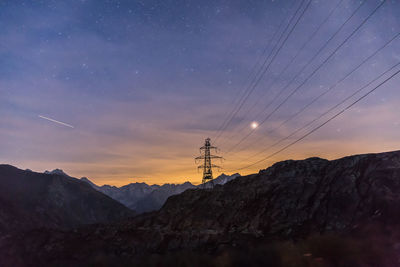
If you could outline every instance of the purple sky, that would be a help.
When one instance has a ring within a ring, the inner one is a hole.
[[[0,3],[0,162],[38,171],[59,168],[76,177],[87,176],[97,183],[120,185],[137,181],[152,183],[182,182],[188,180],[196,184],[202,180],[193,160],[206,137],[214,138],[236,99],[247,86],[246,82],[253,66],[262,55],[263,50],[283,19],[284,27],[302,0],[284,1],[178,1],[174,0],[118,1],[87,0],[77,1],[6,1]],[[255,117],[332,35],[362,1],[313,0],[256,88],[216,143],[226,160],[222,165],[228,171],[247,165],[279,149],[301,134],[254,158],[248,158],[305,124],[400,61],[400,38],[396,39],[344,81],[297,117],[276,131],[266,134],[346,74],[400,31],[400,2],[387,0],[356,34],[277,111],[231,154],[224,153],[251,131],[250,124],[254,121],[261,121],[268,113]],[[255,172],[279,160],[318,156],[330,159],[350,154],[400,149],[400,78],[396,76],[370,96],[324,127],[301,142],[270,159],[240,172],[244,174]],[[382,1],[367,1],[319,55],[269,109],[273,109],[321,63]],[[340,1],[338,8],[282,76],[277,76],[309,37]],[[39,115],[70,124],[73,128],[43,119]],[[347,102],[357,99],[362,92]]]

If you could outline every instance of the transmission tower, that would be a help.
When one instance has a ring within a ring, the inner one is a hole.
[[[206,183],[209,182],[211,188],[213,188],[214,187],[213,178],[212,168],[220,168],[222,167],[212,164],[211,160],[214,159],[218,159],[222,160],[223,158],[219,156],[213,155],[211,154],[211,150],[214,149],[217,153],[217,147],[212,146],[210,142],[210,138],[206,138],[204,146],[200,147],[200,156],[195,158],[196,162],[196,163],[201,160],[205,160],[203,164],[198,166],[198,170],[203,169],[202,188],[206,188]]]

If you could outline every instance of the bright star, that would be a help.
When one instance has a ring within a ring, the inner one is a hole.
[[[251,128],[254,129],[255,129],[260,125],[256,122],[252,122],[251,124]]]

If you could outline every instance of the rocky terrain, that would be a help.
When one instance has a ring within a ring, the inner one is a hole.
[[[77,179],[66,176],[60,173],[49,173],[45,174],[21,170],[9,165],[0,165],[0,237],[15,231],[19,232],[42,227],[61,229],[75,227],[82,224],[86,224],[102,222],[109,222],[132,216],[135,213],[121,204],[105,195],[95,190],[87,184]]]
[[[41,229],[5,238],[0,241],[0,259],[5,266],[48,265],[73,266],[86,265],[105,266],[128,266],[135,264],[142,266],[336,266],[381,266],[386,267],[399,266],[400,259],[400,151],[386,153],[358,155],[330,161],[318,158],[295,161],[291,160],[280,162],[256,174],[236,178],[224,185],[217,185],[213,190],[191,189],[177,195],[171,196],[160,210],[110,224],[97,224],[76,229],[71,232]]]
[[[236,232],[251,233],[255,235],[275,235],[291,237],[300,237],[314,232],[337,231],[354,228],[358,224],[377,219],[396,224],[400,222],[400,152],[354,156],[332,161],[316,158],[312,158],[300,161],[288,161],[280,162],[265,170],[261,171],[257,174],[234,180],[224,186],[217,186],[213,191],[188,191],[176,196],[171,197],[163,208],[150,223],[163,228],[172,228],[180,231],[193,228],[206,229],[223,232]]]

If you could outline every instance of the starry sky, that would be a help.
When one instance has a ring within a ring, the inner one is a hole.
[[[400,61],[400,38],[395,39],[345,80],[291,121],[276,130],[271,131],[302,107],[345,75],[400,31],[400,1],[387,0],[353,36],[283,105],[263,124],[253,130],[250,124],[260,121],[327,58],[335,49],[382,1],[376,0],[366,1],[322,51],[265,113],[260,113],[363,1],[349,0],[312,0],[265,74],[231,122],[217,139],[218,130],[247,87],[253,70],[258,70],[278,39],[273,37],[275,32],[282,32],[299,6],[304,10],[308,1],[294,0],[267,1],[255,0],[178,0],[106,1],[102,0],[36,1],[2,0],[0,4],[0,162],[38,171],[60,168],[74,177],[86,176],[98,184],[123,185],[132,182],[163,183],[200,182],[202,174],[198,172],[194,159],[208,136],[226,161],[216,163],[224,168],[223,172],[254,173],[280,160],[316,156],[332,159],[350,154],[387,151],[400,149],[400,78],[396,76],[362,101],[322,128],[297,144],[266,160],[247,169],[235,170],[268,155],[299,137],[301,133],[253,158],[249,158],[308,122]],[[336,5],[337,9],[291,64],[285,73],[280,73]],[[251,131],[251,135],[230,153],[225,153]],[[71,127],[44,119],[38,116],[50,118],[67,124]],[[358,98],[361,92],[346,103]]]

